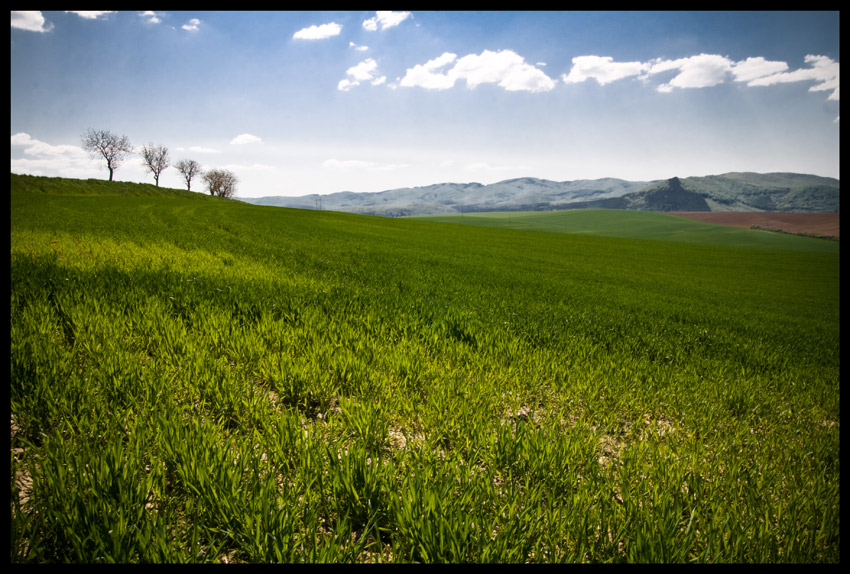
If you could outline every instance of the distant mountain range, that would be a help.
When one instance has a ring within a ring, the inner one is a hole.
[[[839,212],[839,179],[792,173],[771,173],[763,174],[744,172],[700,177],[674,178],[656,181],[632,181],[610,178],[558,182],[534,178],[517,178],[486,185],[478,183],[443,183],[420,187],[396,189],[372,193],[341,192],[323,195],[315,194],[297,197],[272,196],[257,198],[240,198],[244,203],[308,209],[318,209],[395,217],[399,216],[497,211],[536,211],[562,209],[600,208],[654,211],[742,211]]]

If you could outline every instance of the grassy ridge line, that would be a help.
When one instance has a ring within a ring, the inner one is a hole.
[[[778,237],[762,230],[747,230],[678,218],[662,213],[619,210],[600,210],[590,209],[546,212],[498,212],[440,216],[416,216],[409,219],[528,230],[588,234],[615,237],[732,245],[756,246],[830,252],[838,249],[838,245],[828,246],[810,241],[811,237],[790,236],[786,233]],[[100,195],[181,197],[210,200],[216,199],[206,194],[131,182],[112,182],[93,179],[81,180],[12,174],[12,187],[18,191],[76,195]]]
[[[11,252],[11,407],[13,418],[13,510],[12,561],[343,561],[438,561],[838,562],[839,550],[838,255],[491,229],[167,197],[80,196],[20,193],[13,186]]]
[[[503,228],[605,236],[614,237],[723,245],[758,246],[809,251],[838,252],[838,245],[825,245],[811,237],[772,234],[766,231],[733,227],[685,219],[664,213],[622,210],[588,209],[539,212],[501,212],[440,216],[419,216],[413,219],[478,226],[489,226]]]
[[[152,184],[114,181],[110,181],[99,179],[80,179],[24,175],[11,173],[11,189],[17,192],[70,195],[109,195],[132,196],[194,198],[213,199],[208,194],[173,188],[159,187]]]

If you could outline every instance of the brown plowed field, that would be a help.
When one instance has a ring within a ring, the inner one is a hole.
[[[839,213],[801,213],[779,212],[666,212],[670,214],[706,222],[724,225],[749,228],[754,225],[768,229],[776,229],[791,233],[839,237]]]

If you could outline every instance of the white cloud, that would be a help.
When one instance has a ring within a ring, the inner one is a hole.
[[[376,31],[380,25],[381,30],[397,26],[412,15],[410,12],[376,11],[376,16],[372,18],[368,19],[363,22],[363,28],[370,31]]]
[[[404,87],[412,87],[416,86],[428,89],[444,89],[451,88],[454,84],[456,79],[444,73],[440,73],[439,70],[444,67],[455,62],[457,58],[456,54],[446,52],[437,58],[430,60],[424,64],[417,65],[407,70],[405,77],[401,79],[400,85]]]
[[[533,92],[548,91],[554,88],[555,82],[544,73],[532,65],[525,63],[524,59],[510,49],[497,52],[486,50],[479,54],[471,54],[458,59],[456,55],[448,52],[435,59],[408,69],[405,76],[400,80],[400,85],[406,87],[418,86],[428,89],[447,89],[453,87],[457,80],[465,80],[469,88],[474,88],[483,83],[494,83],[509,91],[529,91]],[[445,72],[439,71],[451,64],[455,64]]]
[[[24,154],[46,158],[71,157],[78,157],[81,155],[86,155],[85,151],[79,146],[67,145],[53,145],[34,139],[27,133],[21,132],[11,136],[11,145],[24,147]]]
[[[573,58],[573,66],[569,73],[561,76],[565,84],[582,82],[593,77],[601,85],[632,76],[645,80],[651,76],[668,72],[676,72],[671,81],[657,85],[657,92],[668,93],[677,88],[702,88],[723,84],[730,76],[737,82],[746,82],[746,86],[766,86],[784,82],[813,81],[818,82],[809,91],[831,91],[829,100],[839,101],[839,63],[825,56],[806,56],[805,61],[810,67],[788,72],[788,64],[781,61],[771,61],[761,57],[750,57],[737,62],[723,56],[705,53],[689,57],[676,59],[656,59],[645,62],[614,62],[613,58],[592,55]]]
[[[647,64],[639,62],[614,62],[612,57],[605,57],[591,55],[572,58],[573,66],[569,74],[562,76],[564,83],[578,83],[592,78],[602,85],[631,76],[636,76],[648,68]]]
[[[75,14],[81,18],[95,20],[112,13],[115,11],[66,11],[66,12]]]
[[[530,91],[534,92],[551,90],[555,84],[548,76],[533,66],[524,62],[524,59],[514,52],[509,50],[504,50],[496,52],[486,50],[479,55],[470,54],[460,59],[452,70],[455,75],[466,80],[469,87],[473,88],[482,83],[495,83],[509,91]]]
[[[811,87],[810,91],[833,91],[827,99],[839,101],[839,86],[840,64],[825,56],[807,55],[803,60],[812,67],[787,72],[777,73],[757,78],[749,82],[748,86],[767,86],[780,83],[803,81],[815,81],[819,83]]]
[[[160,16],[157,12],[151,11],[145,11],[139,13],[140,18],[144,19],[147,23],[154,24],[158,24],[162,21]]]
[[[293,33],[293,39],[300,39],[311,40],[324,39],[335,36],[340,34],[342,26],[333,22],[316,26],[316,24]]]
[[[11,145],[27,145],[36,140],[32,140],[31,135],[21,132],[11,136]]]
[[[374,74],[377,69],[377,64],[375,60],[370,58],[348,69],[346,73],[357,81],[367,81],[373,78]]]
[[[194,32],[199,30],[199,26],[201,22],[198,18],[191,19],[185,24],[181,28],[184,30]]]
[[[788,64],[780,61],[770,61],[766,60],[762,57],[750,57],[745,60],[735,63],[731,71],[735,77],[735,81],[744,82],[748,82],[761,77],[772,75],[782,72],[788,69]]]
[[[54,145],[32,138],[29,134],[21,132],[11,136],[11,143],[13,156],[16,149],[22,148],[24,157],[11,158],[11,171],[15,173],[38,175],[76,177],[90,177],[96,173],[93,163],[89,161],[89,156],[81,147],[73,145]]]
[[[348,69],[346,73],[348,77],[342,80],[338,84],[338,89],[342,91],[347,91],[353,87],[357,86],[362,82],[369,82],[373,85],[378,85],[382,84],[386,81],[386,77],[377,75],[378,64],[374,59],[369,58]]]
[[[39,32],[49,32],[53,27],[53,23],[46,23],[44,17],[40,11],[11,11],[11,28],[14,28],[28,31]]]
[[[362,45],[357,45],[357,44],[353,42],[349,42],[349,47],[357,51],[366,51],[369,49],[368,46]]]
[[[668,83],[658,86],[657,91],[662,92],[668,92],[675,88],[698,88],[715,86],[724,82],[734,66],[734,62],[724,56],[709,54],[701,54],[694,56],[672,60],[664,60],[658,59],[650,62],[648,74],[656,74],[673,70],[678,72]]]
[[[262,142],[262,138],[251,134],[245,133],[237,136],[229,142],[230,144],[237,145],[241,145],[253,143]]]

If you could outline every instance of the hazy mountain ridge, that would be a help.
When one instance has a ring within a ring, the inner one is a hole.
[[[324,195],[315,194],[299,197],[274,196],[257,198],[242,198],[245,202],[261,205],[340,211],[385,216],[399,216],[494,211],[534,211],[582,208],[601,208],[658,211],[772,211],[839,212],[839,179],[792,173],[773,173],[733,172],[728,174],[697,177],[677,178],[650,182],[603,178],[594,180],[554,181],[528,177],[511,179],[485,185],[478,183],[442,183],[419,187],[395,189],[371,193],[358,193],[347,191]]]

